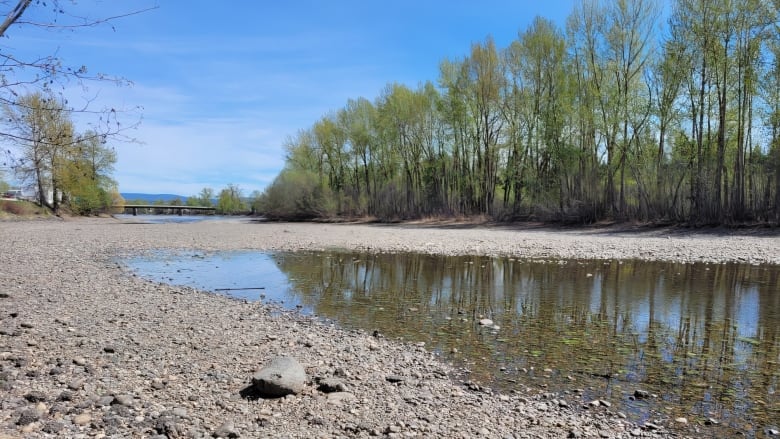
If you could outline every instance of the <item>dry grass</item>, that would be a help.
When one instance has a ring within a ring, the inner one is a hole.
[[[48,216],[49,214],[47,210],[33,203],[27,201],[15,200],[14,201],[8,200],[0,200],[0,218],[6,219],[23,218],[27,218],[43,216]]]

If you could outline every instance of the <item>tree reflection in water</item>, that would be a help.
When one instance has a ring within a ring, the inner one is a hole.
[[[586,398],[608,398],[635,421],[654,419],[659,413],[703,423],[710,418],[723,422],[723,426],[752,435],[769,427],[776,428],[780,414],[779,378],[780,344],[780,267],[770,266],[685,264],[636,261],[535,261],[470,256],[448,257],[413,254],[387,254],[310,252],[272,254],[279,268],[288,276],[296,299],[317,314],[340,321],[344,325],[376,330],[390,337],[419,341],[467,365],[471,378],[503,390],[542,386],[552,391],[582,388]],[[632,400],[636,389],[648,390],[659,398]],[[481,326],[477,323],[482,316],[492,319],[501,329]]]

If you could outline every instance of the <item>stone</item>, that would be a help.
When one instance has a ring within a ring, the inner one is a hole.
[[[109,406],[113,403],[114,399],[114,397],[110,395],[106,395],[99,398],[95,401],[95,406],[98,407],[105,407]]]
[[[307,377],[303,367],[294,357],[277,357],[272,360],[252,377],[252,384],[255,391],[264,396],[273,397],[281,397],[290,394],[297,394],[303,390]]]
[[[494,322],[490,319],[485,318],[480,320],[479,319],[479,324],[483,326],[493,326],[494,324]]]
[[[168,416],[164,416],[157,419],[155,423],[154,429],[165,438],[176,438],[181,436],[185,433],[185,428],[176,423],[172,418]]]
[[[92,420],[92,416],[88,413],[83,413],[76,416],[72,419],[73,424],[83,426],[89,424]]]
[[[68,384],[68,388],[71,390],[80,390],[84,385],[85,380],[83,379],[76,379]]]
[[[386,378],[387,381],[391,383],[399,383],[405,381],[405,378],[401,376],[397,375],[388,375]]]
[[[16,424],[20,426],[24,426],[30,424],[39,420],[41,416],[41,412],[35,409],[31,408],[25,410],[21,412]]]
[[[646,399],[650,397],[650,393],[647,391],[639,389],[638,389],[634,391],[634,397],[638,399]]]
[[[328,394],[326,398],[327,402],[337,405],[343,405],[348,402],[356,400],[356,396],[349,392],[334,392]]]
[[[42,392],[38,391],[32,391],[24,395],[24,398],[29,402],[34,403],[44,401],[46,400],[46,397]]]
[[[51,434],[55,434],[59,433],[63,430],[65,426],[62,422],[53,421],[49,421],[44,424],[42,428],[43,432]]]
[[[675,417],[675,422],[682,424],[687,424],[688,422],[687,418],[683,417],[677,417],[676,419]]]
[[[113,399],[111,403],[112,405],[116,405],[116,404],[129,407],[133,406],[134,403],[133,398],[131,395],[123,394],[119,394],[121,395],[116,395]]]
[[[57,397],[56,400],[59,401],[72,401],[73,397],[73,393],[67,390],[63,390]]]
[[[240,437],[239,433],[236,429],[232,421],[226,421],[218,428],[213,432],[212,436],[216,438],[236,438]]]
[[[326,378],[319,380],[317,389],[325,393],[339,392],[343,392],[347,390],[346,386],[342,380],[335,378]]]

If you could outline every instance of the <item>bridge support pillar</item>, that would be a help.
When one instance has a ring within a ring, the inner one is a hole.
[[[132,209],[132,214],[133,216],[137,216],[137,209],[138,208],[134,207]]]

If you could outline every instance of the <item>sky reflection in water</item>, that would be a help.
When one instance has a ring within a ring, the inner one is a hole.
[[[130,267],[155,280],[213,290],[220,288],[265,287],[265,291],[230,291],[238,297],[278,302],[339,321],[345,326],[376,330],[388,336],[423,342],[471,371],[469,378],[505,391],[526,386],[558,392],[581,388],[585,399],[607,398],[636,423],[663,417],[687,417],[692,425],[713,418],[721,422],[720,426],[701,426],[713,434],[741,431],[751,436],[778,425],[780,417],[780,293],[780,267],[769,266],[656,263],[637,261],[534,261],[470,256],[448,257],[413,254],[368,254],[325,252],[274,253],[234,252],[214,254],[193,253],[161,254],[154,258],[129,260]],[[657,399],[635,400],[631,397],[637,388],[659,395]],[[478,325],[481,317],[491,318],[499,329]]]

